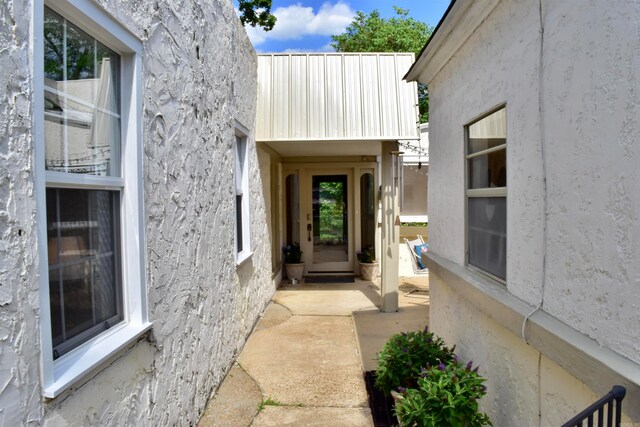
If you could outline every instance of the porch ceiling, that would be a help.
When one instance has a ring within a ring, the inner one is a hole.
[[[261,142],[283,157],[307,157],[348,156],[376,156],[381,154],[381,147],[382,145],[380,141],[272,141],[268,142]]]

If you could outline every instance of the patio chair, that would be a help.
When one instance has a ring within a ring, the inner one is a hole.
[[[421,235],[418,235],[416,239],[410,240],[405,238],[404,240],[412,256],[412,267],[414,274],[428,274],[429,272],[427,267],[422,263],[421,254],[428,250],[428,244],[424,242],[424,241]]]

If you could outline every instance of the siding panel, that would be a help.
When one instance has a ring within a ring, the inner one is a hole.
[[[397,83],[403,77],[396,74],[395,55],[379,55],[380,100],[379,104],[381,108],[380,120],[381,124],[381,132],[386,135],[398,135],[399,124],[398,121],[398,100]]]
[[[322,56],[309,56],[309,137],[323,138],[326,137],[326,115],[325,88],[326,84],[325,71],[325,58],[323,54]]]
[[[308,61],[307,55],[296,55],[290,57],[291,61],[290,73],[291,79],[290,85],[291,91],[291,129],[290,136],[295,139],[302,139],[307,138],[309,134],[308,107],[308,94],[309,88],[307,75],[308,69],[307,65]]]
[[[379,88],[378,55],[362,55],[362,88],[363,110],[363,136],[372,137],[382,135],[380,123],[380,93]]]
[[[344,116],[345,124],[345,136],[348,138],[360,137],[363,135],[362,124],[362,94],[361,89],[362,81],[361,77],[360,56],[349,55],[344,57],[344,64],[345,70],[344,74],[345,112]]]
[[[289,115],[290,109],[289,88],[290,77],[289,68],[290,61],[288,56],[283,56],[273,55],[272,75],[273,89],[272,93],[273,101],[272,108],[274,108],[272,115],[272,130],[274,138],[289,138]]]
[[[407,55],[404,56],[396,55],[396,75],[400,77],[397,79],[398,100],[398,130],[401,135],[405,135],[413,133],[418,128],[419,114],[416,107],[418,103],[417,92],[417,87],[400,80],[407,72],[413,62],[413,56]]]
[[[413,54],[403,53],[362,53],[298,54],[259,55],[259,74],[257,141],[280,140],[376,140],[417,139],[417,87],[415,83],[406,83],[401,79],[413,62]]]
[[[344,99],[345,97],[343,87],[343,66],[342,55],[326,55],[326,73],[327,83],[326,87],[327,113],[327,131],[326,136],[338,139],[343,139],[345,134],[344,129]]]

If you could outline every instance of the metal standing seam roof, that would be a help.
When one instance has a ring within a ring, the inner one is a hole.
[[[417,85],[401,80],[415,59],[413,53],[292,53],[288,54],[258,54],[258,98],[256,140],[261,141],[303,141],[308,140],[325,141],[419,139]]]

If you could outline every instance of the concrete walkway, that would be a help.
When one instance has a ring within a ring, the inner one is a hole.
[[[396,313],[384,314],[379,312],[379,289],[378,284],[357,279],[352,283],[283,285],[276,293],[247,341],[243,350],[222,384],[212,397],[200,421],[199,426],[250,426],[254,427],[277,426],[346,426],[353,427],[373,425],[363,378],[363,371],[376,369],[376,354],[388,338],[394,333],[425,328],[428,316],[428,276],[400,278],[400,310]],[[405,296],[406,291],[421,290]]]

